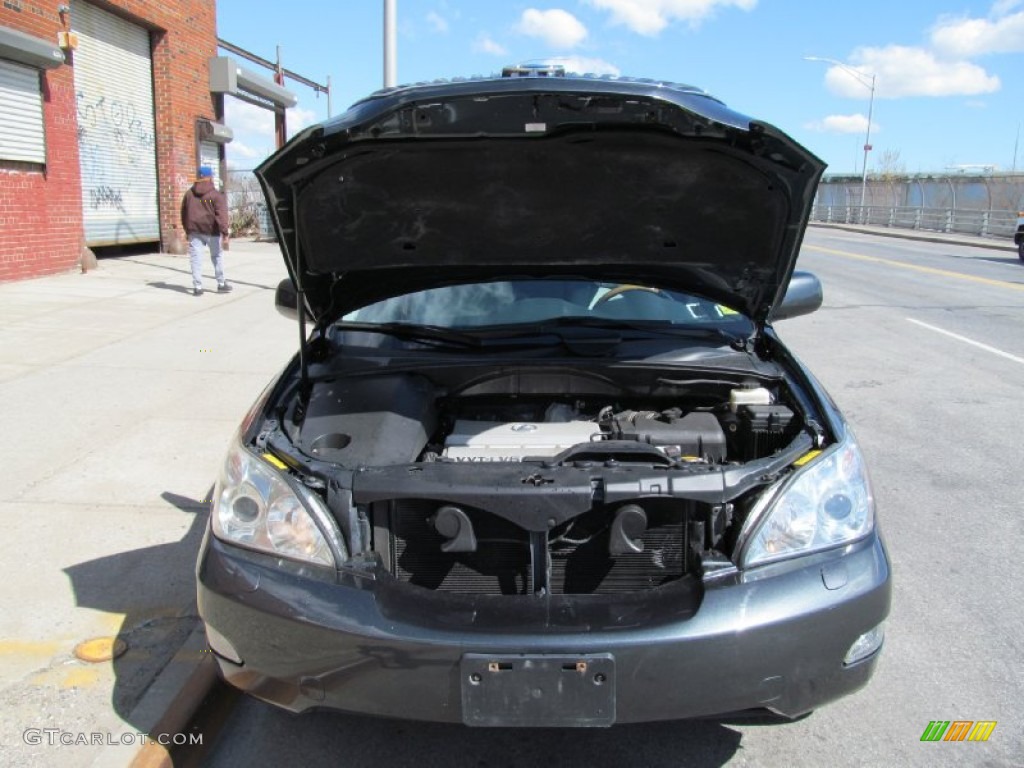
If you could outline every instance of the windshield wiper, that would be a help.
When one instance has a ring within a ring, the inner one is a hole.
[[[349,331],[379,333],[400,339],[421,342],[435,342],[447,345],[467,347],[479,347],[482,343],[481,339],[475,336],[440,326],[426,325],[392,322],[379,323],[341,321],[334,324],[335,328],[341,331]]]
[[[405,340],[470,348],[524,347],[535,346],[540,338],[548,337],[547,345],[552,343],[565,345],[574,349],[582,343],[589,351],[591,347],[612,348],[624,340],[621,331],[632,331],[640,337],[665,336],[676,338],[702,338],[719,340],[731,346],[742,343],[742,337],[732,335],[717,327],[675,327],[660,321],[633,321],[577,316],[549,318],[532,326],[517,325],[503,328],[495,326],[483,327],[466,332],[440,326],[393,322],[377,323],[350,321],[339,321],[333,325],[337,330],[378,333]],[[573,328],[587,329],[592,332],[576,336],[572,332]],[[593,330],[612,332],[607,334],[594,334]]]
[[[573,327],[590,328],[613,331],[635,331],[642,334],[652,334],[683,338],[698,338],[719,339],[730,345],[743,340],[743,337],[731,334],[717,326],[702,327],[694,326],[674,326],[661,321],[623,320],[596,317],[566,316],[547,320],[537,325],[533,331],[523,333],[557,333],[564,336],[565,330]]]

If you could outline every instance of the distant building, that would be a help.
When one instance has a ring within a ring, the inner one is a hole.
[[[221,127],[223,96],[211,93],[207,64],[217,55],[216,8],[214,0],[129,0],[52,2],[41,0],[4,0],[0,12],[0,282],[68,270],[78,264],[84,249],[143,244],[178,254],[185,248],[178,218],[181,195],[195,177],[197,166],[208,163],[220,172],[224,141],[230,141],[230,131]]]

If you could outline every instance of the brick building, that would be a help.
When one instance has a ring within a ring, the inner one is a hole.
[[[68,270],[78,265],[84,249],[147,243],[168,252],[183,253],[185,245],[178,218],[181,197],[201,163],[219,166],[224,152],[217,142],[230,141],[230,132],[219,125],[223,103],[220,94],[211,94],[207,65],[217,52],[215,0],[71,0],[3,0],[0,9],[0,282]]]

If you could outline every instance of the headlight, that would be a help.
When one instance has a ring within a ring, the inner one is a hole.
[[[215,491],[212,513],[212,530],[218,538],[241,546],[279,556],[331,566],[337,565],[328,537],[342,558],[346,557],[343,541],[332,518],[318,498],[306,488],[289,484],[275,469],[248,451],[236,440],[229,451]]]
[[[867,535],[874,526],[874,501],[861,453],[853,438],[848,434],[845,440],[796,472],[775,495],[770,497],[750,515],[756,529],[744,558],[744,565],[748,566],[829,548],[854,541]]]

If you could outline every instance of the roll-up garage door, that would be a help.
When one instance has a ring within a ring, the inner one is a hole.
[[[74,55],[74,76],[77,104],[84,222],[86,243],[91,246],[124,244],[159,240],[159,232],[154,107],[149,31],[85,2],[75,2],[72,6],[72,28],[78,35],[79,43]]]
[[[7,60],[0,59],[0,159],[21,161],[43,164],[46,160],[42,103],[39,71]]]

